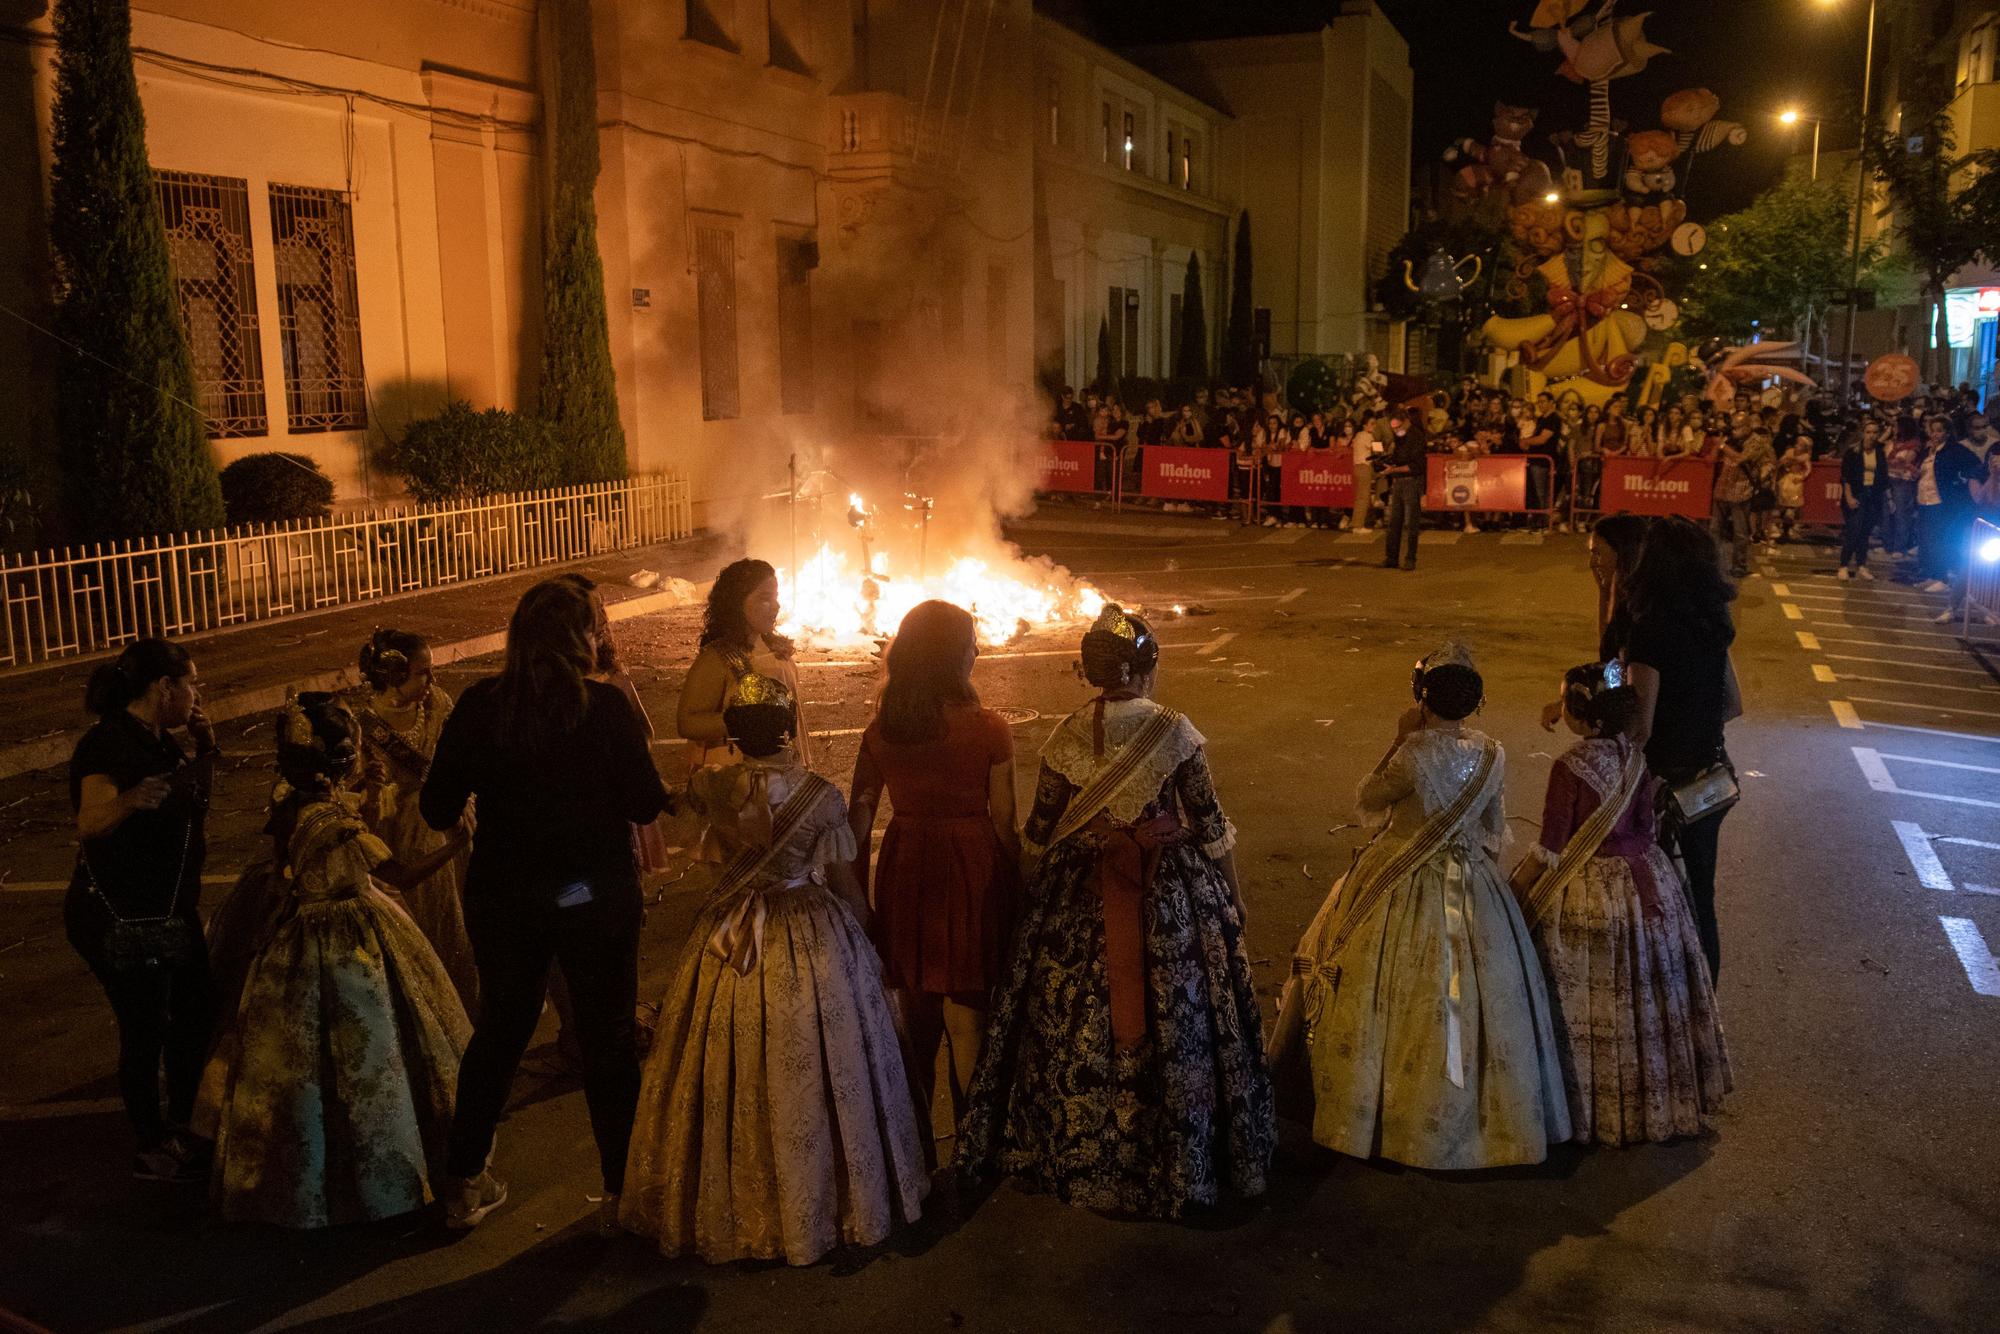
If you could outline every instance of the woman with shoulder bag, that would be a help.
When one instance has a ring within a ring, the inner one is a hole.
[[[1629,734],[1664,787],[1660,838],[1663,846],[1682,860],[1692,907],[1712,981],[1719,973],[1720,951],[1715,898],[1720,823],[1738,795],[1735,773],[1724,746],[1724,724],[1743,712],[1729,651],[1735,633],[1729,607],[1736,590],[1721,574],[1714,538],[1702,527],[1682,518],[1664,518],[1653,522],[1630,580],[1620,587],[1633,617],[1624,650],[1630,678],[1640,703]]]
[[[217,746],[200,707],[196,667],[184,648],[155,637],[136,641],[90,676],[85,703],[100,719],[77,744],[70,765],[70,798],[81,849],[64,905],[65,934],[108,995],[119,1030],[118,1083],[138,1143],[132,1173],[142,1180],[194,1181],[206,1175],[206,1146],[187,1130],[214,1020],[212,986],[198,903],[205,852],[205,825]],[[183,726],[194,744],[192,759],[170,733]],[[163,1058],[167,1088],[165,1116],[161,1110],[160,1080]]]

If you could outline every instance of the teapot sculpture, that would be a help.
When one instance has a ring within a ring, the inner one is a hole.
[[[1413,262],[1404,260],[1404,277],[1406,286],[1426,299],[1444,302],[1457,300],[1464,290],[1478,279],[1483,267],[1481,258],[1477,254],[1468,255],[1454,262],[1444,250],[1437,250],[1425,259],[1421,277],[1415,275]],[[1460,271],[1468,262],[1473,266],[1471,275],[1460,277]]]

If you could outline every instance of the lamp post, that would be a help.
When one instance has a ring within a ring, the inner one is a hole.
[[[1810,160],[1810,179],[1816,183],[1820,140],[1821,118],[1815,115],[1811,117],[1813,125],[1813,136]],[[1778,116],[1779,122],[1789,127],[1795,127],[1802,118],[1802,113],[1795,109],[1787,109]]]
[[[1866,152],[1877,0],[1869,0],[1864,53],[1864,62],[1860,109],[1860,124],[1856,155],[1856,186],[1850,258],[1850,284],[1847,294],[1841,387],[1843,409],[1850,398],[1861,246],[1862,217],[1867,197],[1867,173]],[[1835,4],[1838,0],[1821,0],[1822,4]]]

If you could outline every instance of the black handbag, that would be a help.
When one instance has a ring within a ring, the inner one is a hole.
[[[192,817],[185,828],[182,853],[175,874],[173,894],[166,915],[155,917],[129,918],[121,916],[104,893],[86,851],[79,852],[90,889],[112,919],[102,940],[102,952],[109,969],[121,973],[174,968],[191,961],[202,944],[197,926],[177,913],[193,826]]]
[[[1663,814],[1672,828],[1680,829],[1727,811],[1740,800],[1741,791],[1733,765],[1726,755],[1720,755],[1717,760],[1686,779],[1665,788],[1662,796]]]

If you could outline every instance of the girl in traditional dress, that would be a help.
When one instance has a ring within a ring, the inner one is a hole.
[[[1035,805],[1024,832],[1030,886],[1008,969],[997,998],[960,1133],[958,1166],[973,1178],[1000,1172],[1083,1207],[1162,1217],[1264,1190],[1276,1133],[1272,1089],[1262,1060],[1260,1017],[1244,941],[1244,913],[1232,858],[1235,834],[1217,799],[1199,733],[1183,715],[1152,700],[1160,647],[1143,620],[1109,605],[1082,641],[1084,675],[1104,693],[1058,726],[1043,751]]]
[[[742,762],[699,769],[691,778],[684,808],[704,823],[703,854],[719,877],[712,899],[696,920],[663,1001],[657,1034],[645,1068],[619,1219],[629,1229],[654,1238],[668,1257],[693,1251],[713,1263],[755,1258],[809,1265],[840,1244],[874,1245],[919,1215],[928,1184],[922,1142],[876,953],[865,931],[866,903],[850,868],[857,848],[839,792],[801,764],[792,743],[797,707],[785,685],[751,673],[734,682],[723,719]]]
[[[1504,757],[1499,744],[1463,724],[1482,702],[1483,683],[1463,646],[1453,644],[1423,660],[1413,678],[1418,703],[1400,719],[1396,742],[1360,786],[1359,807],[1386,823],[1332,892],[1300,942],[1283,996],[1272,1051],[1274,1066],[1308,1077],[1313,1139],[1340,1152],[1435,1169],[1471,1169],[1540,1162],[1571,1130],[1548,997],[1531,936],[1494,858],[1505,837]]]
[[[398,859],[409,862],[427,857],[453,836],[430,829],[418,809],[418,796],[452,705],[451,697],[435,683],[431,651],[424,637],[394,628],[377,630],[359,652],[359,671],[369,691],[355,712],[360,727],[363,779],[361,813],[371,829]],[[459,854],[447,860],[436,874],[414,888],[404,905],[444,964],[468,1013],[478,1011],[478,975],[464,919],[462,897],[469,842],[458,838]]]
[[[724,568],[710,592],[699,652],[684,681],[677,711],[677,729],[687,741],[688,770],[690,774],[707,764],[728,765],[744,758],[734,748],[721,714],[736,682],[753,673],[782,683],[794,702],[800,697],[791,641],[775,632],[779,614],[779,590],[775,569],[761,560],[742,559]],[[795,726],[793,746],[802,765],[812,762],[810,736],[800,717]]]
[[[886,984],[896,991],[911,1049],[919,1108],[932,1119],[938,1162],[951,1162],[957,1121],[985,1030],[991,990],[1000,982],[1017,906],[1019,850],[1012,736],[1006,720],[981,706],[970,677],[977,650],[973,616],[949,602],[927,600],[905,616],[887,652],[888,679],[878,715],[864,733],[855,769],[849,812],[858,847],[856,874],[865,892],[868,886],[871,831],[885,785],[894,808],[875,877],[872,937],[883,958]],[[937,1115],[935,1077],[941,1045],[948,1054],[947,1109]]]
[[[1563,721],[1580,739],[1551,769],[1539,841],[1516,869],[1514,880],[1557,1002],[1556,1028],[1567,1057],[1564,1071],[1574,1140],[1616,1146],[1697,1133],[1731,1086],[1730,1069],[1701,942],[1678,874],[1657,841],[1655,806],[1658,781],[1646,772],[1643,755],[1624,734],[1637,713],[1638,697],[1615,666],[1593,663],[1569,669],[1563,683]]]
[[[424,858],[404,864],[366,827],[345,785],[358,774],[359,734],[355,718],[334,696],[318,692],[299,696],[282,715],[278,747],[279,785],[272,824],[289,880],[290,902],[250,965],[239,1005],[204,1076],[196,1125],[215,1142],[212,1189],[226,1217],[305,1228],[387,1218],[423,1207],[442,1171],[458,1066],[471,1029],[451,980],[416,924],[374,881],[408,892],[460,853],[467,834],[457,830]]]

